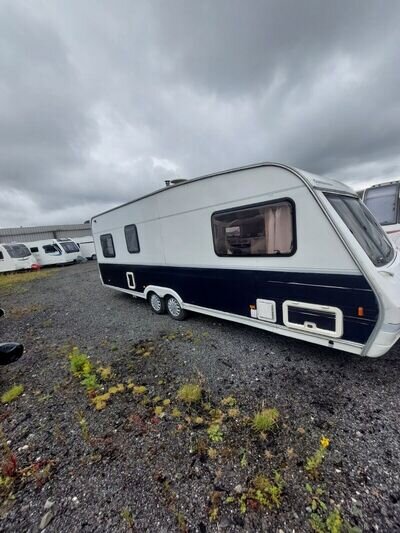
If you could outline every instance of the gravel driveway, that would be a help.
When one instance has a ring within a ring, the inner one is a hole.
[[[0,369],[0,395],[15,384],[24,386],[24,393],[9,404],[1,405],[2,444],[1,531],[40,531],[56,532],[93,531],[300,531],[400,531],[400,424],[399,343],[385,357],[371,361],[208,317],[192,314],[186,322],[176,322],[165,315],[154,315],[145,302],[101,287],[95,262],[55,269],[49,277],[18,286],[12,293],[0,295],[0,303],[8,315],[0,321],[1,340],[21,340],[27,349],[21,361]],[[69,356],[73,350],[87,355],[98,380],[94,390],[89,390],[71,370]],[[252,426],[253,415],[264,408],[277,408],[280,419],[270,430],[259,432]],[[177,390],[188,381],[201,387],[201,401],[189,403],[177,398]],[[94,398],[111,390],[102,409],[96,411]],[[320,450],[321,463],[311,469],[309,460]]]

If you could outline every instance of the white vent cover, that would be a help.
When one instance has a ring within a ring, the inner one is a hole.
[[[276,322],[276,305],[275,301],[261,299],[257,299],[256,304],[257,318],[261,320],[272,322]]]

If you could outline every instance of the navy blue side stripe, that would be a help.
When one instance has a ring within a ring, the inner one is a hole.
[[[129,289],[125,272],[134,272],[137,292],[143,292],[147,285],[157,285],[170,288],[176,291],[186,303],[248,317],[251,315],[249,306],[255,304],[257,298],[276,300],[277,306],[277,324],[283,324],[282,313],[282,303],[286,300],[290,300],[338,307],[344,313],[344,330],[343,339],[364,344],[366,343],[378,319],[379,309],[375,296],[366,279],[361,275],[354,275],[311,273],[224,269],[112,264],[99,263],[103,283],[120,288]],[[357,310],[360,306],[364,308],[364,318],[357,317]]]

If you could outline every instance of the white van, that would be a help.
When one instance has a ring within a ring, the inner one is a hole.
[[[11,243],[7,244],[0,244],[0,272],[8,272],[20,270],[29,270],[36,266],[36,261],[25,244],[21,243]]]
[[[82,237],[74,238],[74,240],[78,246],[80,250],[80,255],[85,258],[89,260],[93,260],[96,259],[96,254],[93,237],[91,236],[84,236],[86,237]]]
[[[76,260],[79,254],[79,249],[76,243],[69,239],[50,239],[48,240],[37,241],[26,243],[38,264],[42,267],[44,266],[57,265],[72,263]]]
[[[385,354],[400,337],[400,256],[378,223],[353,190],[341,183],[277,163],[264,163],[200,177],[163,189],[100,214],[91,219],[101,280],[105,286],[146,299],[155,313],[167,312],[173,319],[182,320],[188,310],[245,324],[276,333],[357,354],[375,357]]]

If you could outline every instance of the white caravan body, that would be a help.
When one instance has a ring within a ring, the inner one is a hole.
[[[384,229],[397,248],[400,249],[400,180],[377,184],[365,190],[362,197],[364,202]]]
[[[87,236],[83,237],[79,237],[74,239],[80,250],[80,255],[87,259],[92,260],[96,258],[96,252],[94,244],[94,241],[92,236]]]
[[[35,258],[34,258],[26,245],[22,243],[8,243],[6,244],[0,244],[0,272],[8,272],[20,270],[30,270],[36,263]]]
[[[79,249],[75,242],[70,239],[50,239],[44,240],[26,243],[30,250],[36,261],[41,267],[55,265],[66,264],[74,262],[77,258],[79,254]]]
[[[101,280],[105,286],[147,299],[156,313],[167,309],[172,318],[179,318],[182,311],[189,310],[252,326],[272,332],[361,355],[376,357],[385,354],[400,337],[400,257],[380,226],[352,189],[339,182],[327,179],[281,164],[264,163],[196,178],[155,192],[93,217],[92,226]]]

